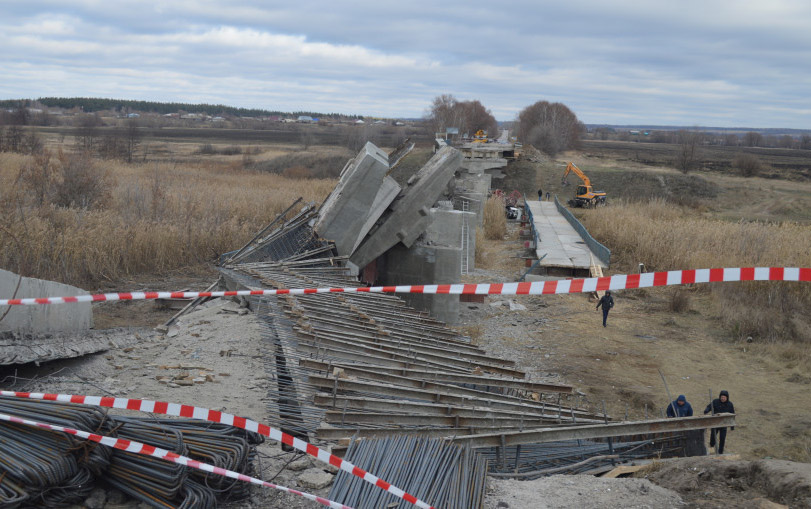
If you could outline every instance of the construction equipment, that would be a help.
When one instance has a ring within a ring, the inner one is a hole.
[[[575,197],[568,202],[570,206],[579,207],[593,208],[599,205],[605,205],[606,201],[606,193],[603,191],[594,191],[589,178],[575,165],[571,162],[569,162],[563,175],[562,180],[563,185],[569,185],[567,177],[570,172],[574,172],[584,183],[577,186],[575,193]]]
[[[481,130],[477,130],[475,134],[473,139],[473,143],[485,143],[489,140],[488,139],[486,131],[479,129]]]

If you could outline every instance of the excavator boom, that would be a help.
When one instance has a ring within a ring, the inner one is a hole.
[[[591,186],[590,179],[575,165],[570,161],[567,166],[566,170],[563,176],[564,182],[569,173],[573,172],[583,181],[584,185],[588,187]]]
[[[573,172],[582,180],[583,184],[577,186],[574,198],[569,202],[571,206],[582,207],[594,207],[605,204],[606,197],[606,193],[602,191],[593,191],[590,180],[575,164],[569,162],[564,173],[562,183],[565,185],[569,184],[566,179],[569,173]]]

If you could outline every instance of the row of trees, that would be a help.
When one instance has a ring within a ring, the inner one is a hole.
[[[443,94],[434,99],[426,116],[429,129],[434,133],[444,132],[448,128],[459,128],[459,133],[472,135],[479,130],[486,131],[489,136],[498,136],[498,124],[492,113],[477,100],[469,101],[459,101],[451,94]]]
[[[112,159],[119,159],[132,162],[137,149],[141,143],[143,133],[135,121],[129,121],[125,127],[101,130],[93,124],[85,125],[78,128],[75,138],[76,151],[87,154],[98,154],[101,158]],[[29,128],[25,129],[16,125],[6,127],[0,127],[0,152],[11,152],[35,155],[42,151],[44,145],[37,131]]]
[[[562,151],[578,147],[582,135],[585,131],[584,125],[568,107],[561,103],[552,103],[545,101],[540,101],[522,110],[517,121],[517,136],[524,143],[530,144],[550,155],[554,155]],[[460,133],[467,133],[471,135],[480,129],[488,132],[491,137],[498,136],[498,124],[491,112],[478,101],[459,101],[453,95],[445,94],[434,98],[425,119],[433,134],[443,132],[450,127],[457,127]]]
[[[211,115],[229,115],[241,117],[257,117],[277,115],[284,115],[338,118],[357,119],[361,116],[335,113],[326,114],[315,112],[285,112],[255,108],[246,108],[236,107],[219,104],[195,104],[175,102],[167,102],[77,97],[70,98],[50,97],[45,97],[34,100],[29,99],[11,100],[0,100],[0,109],[19,111],[22,110],[56,108],[86,112],[112,111],[117,113],[134,112],[148,112],[162,114],[175,113],[181,111]]]
[[[739,146],[750,147],[798,149],[811,150],[811,135],[805,134],[796,137],[787,134],[781,135],[765,135],[756,131],[749,131],[741,134],[731,133],[718,133],[691,131],[700,134],[701,144],[710,145],[738,147]],[[681,131],[671,130],[653,130],[648,132],[632,131],[607,127],[599,127],[592,129],[585,137],[591,139],[628,141],[641,141],[653,143],[675,144],[680,143]]]

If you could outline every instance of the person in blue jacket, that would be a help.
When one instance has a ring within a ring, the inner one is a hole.
[[[670,404],[667,408],[667,417],[671,418],[678,417],[688,417],[693,416],[693,411],[692,407],[684,395],[679,395],[677,399]]]
[[[728,391],[722,390],[719,395],[719,398],[713,400],[705,409],[704,414],[710,413],[712,411],[713,414],[728,413],[735,414],[734,406],[730,400]],[[718,435],[718,454],[723,454],[727,429],[726,427],[722,427],[718,428],[712,428],[710,434],[710,447],[714,447],[716,444],[716,431]],[[734,430],[734,426],[729,429]]]

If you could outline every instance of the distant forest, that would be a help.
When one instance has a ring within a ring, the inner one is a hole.
[[[69,98],[46,97],[37,99],[0,100],[0,109],[14,109],[22,107],[33,107],[36,103],[48,107],[55,107],[67,109],[78,108],[85,112],[90,113],[100,111],[133,112],[151,112],[160,114],[175,113],[179,111],[184,111],[190,113],[203,113],[209,115],[230,115],[244,117],[277,116],[290,115],[295,116],[304,115],[315,117],[344,118],[360,118],[360,115],[347,115],[335,113],[328,114],[302,111],[298,112],[284,112],[253,108],[242,108],[223,105],[181,103],[97,98]]]

